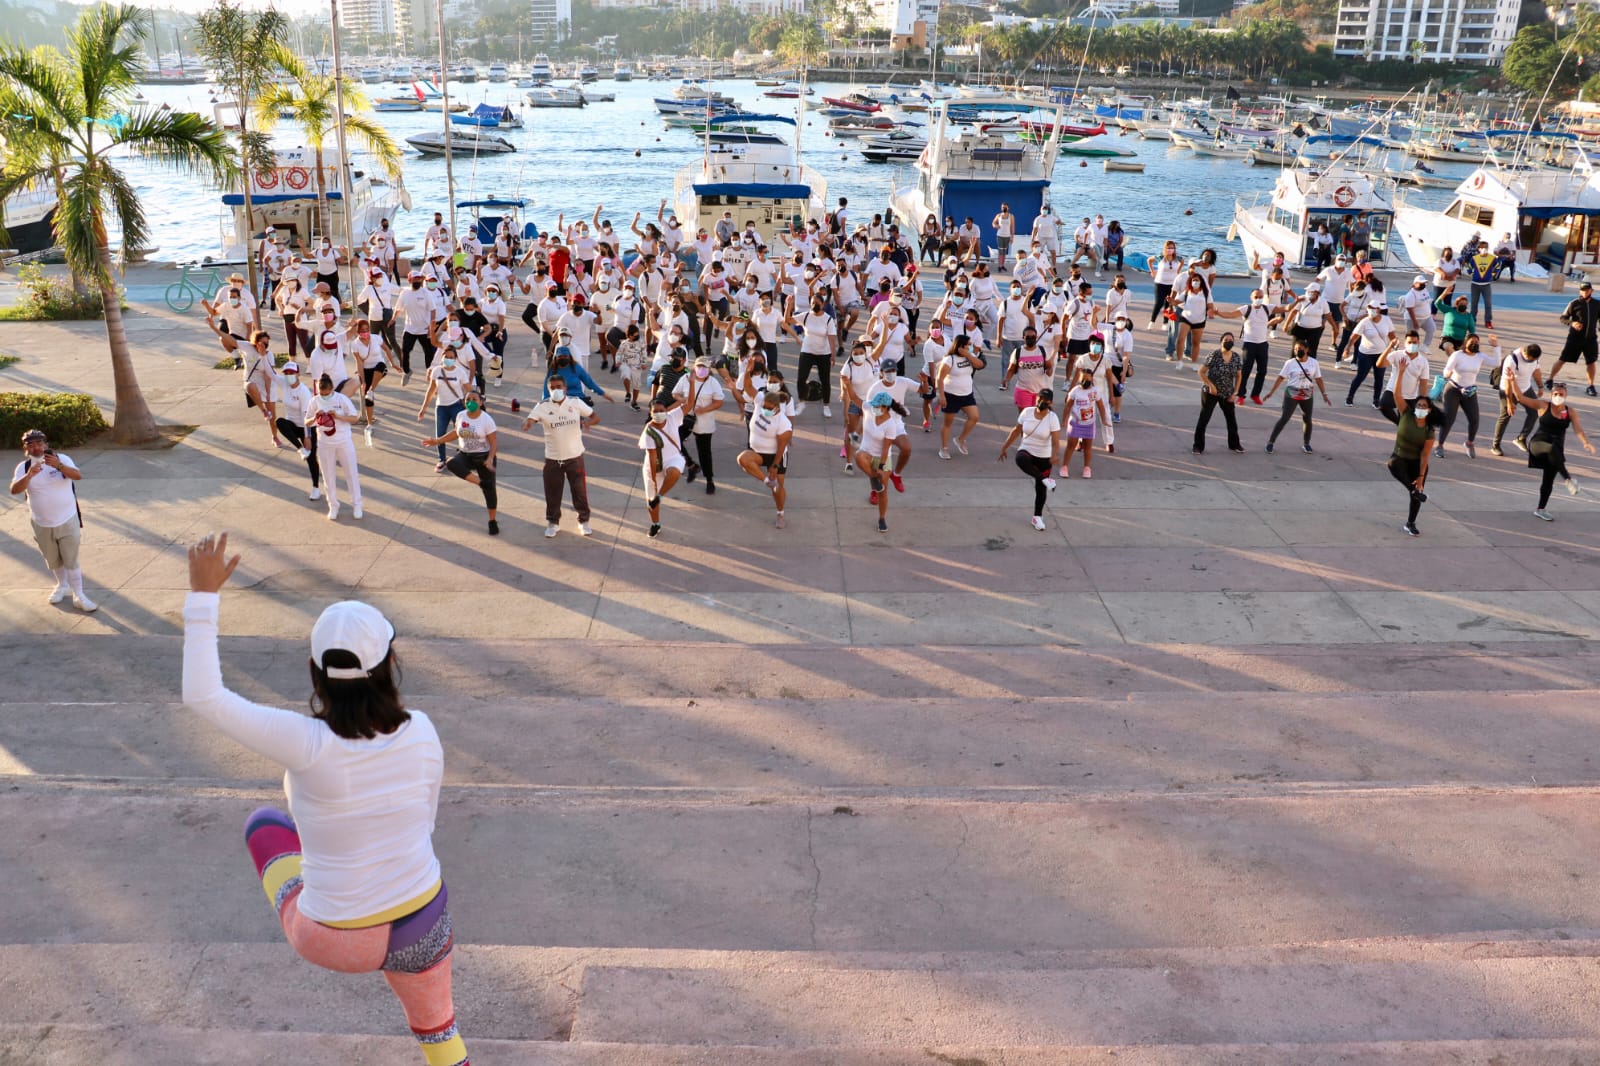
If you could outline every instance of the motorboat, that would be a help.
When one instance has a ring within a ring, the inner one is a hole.
[[[376,68],[364,68],[359,71],[359,78],[362,83],[367,84],[377,84],[382,82],[385,78],[385,74],[383,70]]]
[[[1047,199],[1054,169],[1060,156],[1058,128],[1064,123],[1064,102],[1004,95],[973,96],[938,101],[929,112],[928,144],[915,163],[915,182],[894,187],[890,199],[895,216],[909,232],[919,232],[927,217],[963,219],[970,216],[980,228],[986,244],[994,240],[991,222],[1004,202],[1016,219],[1016,233],[1028,232]],[[1007,140],[1005,136],[965,126],[954,117],[958,110],[1011,111],[1020,106],[1023,114],[1038,112],[1049,117],[1050,132],[1039,142],[1028,144]]]
[[[630,82],[634,77],[634,71],[632,67],[626,64],[619,64],[614,68],[612,77],[614,81],[621,82]]]
[[[412,82],[415,78],[415,74],[411,66],[402,64],[390,68],[387,73],[388,80],[395,83],[405,84]]]
[[[830,107],[858,113],[875,113],[882,110],[882,105],[877,101],[861,93],[854,93],[844,97],[822,97],[822,103]]]
[[[456,207],[470,212],[469,231],[474,233],[482,244],[490,248],[494,247],[502,222],[509,222],[511,231],[518,241],[528,241],[538,237],[538,231],[534,222],[522,220],[521,213],[528,205],[528,201],[522,198],[491,195],[484,198],[458,201]]]
[[[598,69],[589,64],[584,64],[577,69],[576,76],[579,82],[585,84],[598,80],[600,75]]]
[[[868,137],[861,139],[861,154],[866,161],[878,163],[901,162],[911,162],[919,158],[927,145],[926,139],[908,133],[903,137],[893,135]]]
[[[1326,160],[1301,159],[1300,165],[1282,169],[1269,196],[1248,203],[1237,201],[1228,239],[1238,239],[1250,260],[1268,261],[1281,252],[1287,264],[1297,268],[1315,269],[1314,234],[1321,223],[1331,232],[1348,220],[1366,222],[1369,231],[1368,258],[1374,269],[1396,264],[1390,244],[1395,215],[1389,183],[1380,176],[1375,178],[1368,168],[1347,161],[1343,154]],[[1320,134],[1307,138],[1307,143],[1349,139]]]
[[[415,97],[393,97],[391,98],[381,98],[375,101],[373,105],[374,110],[378,112],[419,112],[423,110],[423,102]]]
[[[1249,160],[1252,147],[1221,137],[1208,141],[1195,141],[1189,146],[1197,157],[1231,160]]]
[[[1433,269],[1444,246],[1459,249],[1475,236],[1494,244],[1506,233],[1512,234],[1518,248],[1519,272],[1526,266],[1529,277],[1543,276],[1547,265],[1564,271],[1576,255],[1592,256],[1600,247],[1600,180],[1580,149],[1579,163],[1566,173],[1490,162],[1479,167],[1457,185],[1455,194],[1443,211],[1416,206],[1403,196],[1395,214],[1395,224],[1412,264],[1421,269]]]
[[[753,222],[759,234],[769,245],[794,222],[822,221],[826,212],[827,182],[820,174],[800,162],[798,147],[763,137],[759,142],[717,143],[707,134],[703,158],[681,168],[675,179],[673,203],[678,217],[688,233],[703,225],[708,229],[729,210],[740,222]]]
[[[826,133],[836,138],[845,138],[884,134],[897,128],[898,124],[887,116],[867,115],[849,115],[830,119]]]
[[[1061,134],[1054,134],[1059,141],[1059,153],[1065,155],[1096,158],[1113,157],[1133,157],[1138,153],[1118,143],[1118,138],[1105,134],[1073,140],[1059,139]]]
[[[380,219],[394,219],[398,211],[411,209],[411,200],[402,180],[387,183],[362,170],[341,167],[337,150],[325,149],[319,154],[305,147],[275,149],[273,156],[274,166],[251,170],[251,212],[246,218],[243,191],[236,185],[222,194],[221,259],[239,261],[249,254],[250,239],[272,225],[292,244],[297,241],[310,245],[322,232],[318,217],[318,190],[322,188],[330,216],[331,232],[338,241],[346,231],[364,235],[379,228]]]
[[[505,138],[473,127],[452,128],[449,134],[449,149],[452,154],[474,155],[511,153],[516,151],[515,145]],[[443,155],[446,150],[446,140],[444,131],[434,131],[406,138],[406,142],[423,155]]]
[[[468,64],[460,64],[450,68],[448,72],[448,80],[466,84],[476,83],[478,79],[478,72],[476,68]]]
[[[453,124],[483,128],[521,129],[524,124],[522,118],[507,105],[496,105],[481,103],[471,111],[464,114],[452,114],[449,119]]]
[[[543,85],[549,83],[552,77],[551,65],[548,55],[543,53],[537,53],[528,67],[527,76],[533,86]]]
[[[616,98],[615,92],[597,90],[587,85],[582,88],[583,97],[587,103],[607,102],[614,102]]]
[[[489,65],[487,72],[487,80],[492,83],[503,83],[507,81],[509,76],[509,71],[505,64],[501,63],[493,63]]]
[[[1142,173],[1145,168],[1145,164],[1141,162],[1133,162],[1121,159],[1107,158],[1102,161],[1102,171],[1108,173],[1115,172]]]
[[[525,98],[530,107],[541,108],[580,108],[586,105],[585,95],[582,90],[576,86],[545,84],[526,91]]]
[[[7,198],[0,205],[0,244],[6,251],[21,254],[40,252],[54,246],[53,220],[59,203],[57,195],[49,185],[34,180]]]

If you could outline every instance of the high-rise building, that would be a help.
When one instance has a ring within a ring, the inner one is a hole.
[[[397,29],[395,0],[345,0],[341,5],[341,22],[344,29],[353,35],[388,44],[393,39]]]
[[[761,16],[776,16],[791,12],[805,13],[805,0],[677,0],[678,10],[708,12],[724,9],[736,10],[745,14]],[[655,0],[639,0],[636,4],[631,0],[597,0],[596,6],[646,6]]]
[[[572,14],[571,0],[531,0],[530,11],[530,28],[533,42],[537,44],[547,38],[552,41],[558,41],[564,38],[570,30]]]
[[[1372,60],[1404,60],[1498,65],[1516,31],[1520,6],[1519,0],[1340,0],[1334,53],[1341,57]]]
[[[898,46],[904,47],[914,38],[919,36],[917,24],[922,23],[922,38],[930,35],[937,22],[941,0],[867,0],[867,28],[887,30]]]

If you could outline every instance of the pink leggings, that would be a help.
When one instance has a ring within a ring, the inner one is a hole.
[[[304,960],[335,972],[358,973],[381,971],[402,1005],[410,1028],[420,1043],[427,1066],[468,1066],[467,1050],[455,1024],[451,979],[452,934],[445,887],[417,912],[393,922],[359,929],[333,928],[302,915],[297,904],[302,888],[300,842],[291,818],[285,812],[263,807],[252,814],[246,825],[246,843],[269,900],[273,902],[290,945]]]

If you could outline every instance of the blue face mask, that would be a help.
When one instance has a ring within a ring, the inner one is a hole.
[[[1103,345],[1097,344],[1092,344],[1090,347],[1090,352],[1097,355],[1103,353]]]

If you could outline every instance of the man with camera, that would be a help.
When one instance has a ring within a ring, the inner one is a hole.
[[[26,493],[35,540],[58,584],[49,597],[50,604],[58,604],[70,595],[75,606],[86,613],[96,610],[98,605],[85,596],[79,559],[81,521],[73,484],[83,476],[71,459],[50,449],[45,432],[31,428],[21,436],[25,458],[15,469],[9,491],[14,496]]]

